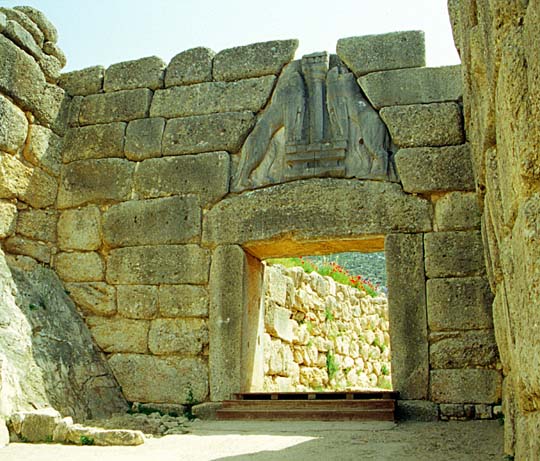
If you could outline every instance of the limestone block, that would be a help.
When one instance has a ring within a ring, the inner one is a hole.
[[[0,418],[0,448],[2,448],[8,445],[10,441],[9,438],[10,440],[9,432],[5,421],[4,418]],[[0,26],[0,30],[1,32],[1,28]],[[0,23],[1,25],[1,20]]]
[[[42,125],[49,127],[57,134],[62,136],[65,131],[67,117],[69,105],[69,99],[63,89],[53,84],[46,83],[40,96],[36,103],[33,111],[37,121]]]
[[[210,383],[210,400],[215,401],[221,401],[231,398],[232,394],[240,391],[240,386],[242,379],[242,342],[244,309],[246,304],[245,275],[247,264],[246,256],[241,246],[219,246],[213,251],[209,285],[210,301],[209,324],[209,332],[212,342],[209,353]]]
[[[183,117],[225,112],[240,112],[244,111],[259,112],[267,102],[270,96],[276,80],[275,76],[265,76],[265,77],[246,79],[233,82],[215,82],[176,87],[155,91],[150,112],[150,116],[159,116],[168,118]]]
[[[0,198],[17,198],[29,204],[35,208],[44,208],[51,205],[55,202],[58,186],[55,179],[54,179],[38,168],[32,168],[25,165],[14,157],[7,154],[0,154]]]
[[[279,40],[252,44],[223,50],[214,57],[213,64],[213,75],[215,80],[220,81],[230,81],[273,74],[277,75],[285,65],[293,59],[296,50],[298,46],[298,40]]]
[[[396,416],[399,421],[407,420],[431,422],[432,421],[438,421],[438,407],[435,403],[423,400],[397,400]]]
[[[158,319],[151,322],[148,338],[150,352],[156,355],[182,354],[193,355],[200,354],[208,344],[209,340],[207,320],[202,319]]]
[[[136,89],[134,90],[124,90],[111,93],[95,94],[85,96],[81,103],[79,119],[81,125],[90,125],[94,124],[133,120],[147,117],[152,97],[152,91],[148,89]]]
[[[105,352],[111,353],[122,352],[145,353],[148,348],[148,341],[149,321],[118,318],[109,318],[98,316],[90,316],[86,318],[86,322],[97,345]]]
[[[120,159],[99,159],[95,160],[84,160],[70,163],[63,168],[58,198],[58,208],[65,208],[73,207],[92,202],[102,203],[113,201],[124,201],[130,197],[134,164],[126,160]]]
[[[229,155],[225,152],[214,152],[191,156],[172,157],[146,160],[139,164],[134,176],[135,188],[136,193],[142,198],[150,198],[174,195],[181,195],[196,194],[200,201],[201,206],[205,207],[210,203],[216,202],[228,193],[230,173],[230,162]]]
[[[233,153],[238,152],[254,123],[253,112],[232,112],[188,117],[168,120],[166,126],[163,139],[163,155],[173,155],[190,154],[223,150]]]
[[[210,260],[208,251],[196,245],[160,245],[154,246],[129,247],[111,250],[107,262],[107,273],[106,278],[109,283],[118,284],[206,284],[208,279]]]
[[[196,196],[189,196],[185,197],[171,197],[148,200],[130,201],[111,206],[103,215],[103,234],[105,242],[112,248],[124,246],[172,244],[196,242],[199,238],[201,231],[201,212]]]
[[[454,101],[460,100],[463,94],[461,71],[461,65],[432,68],[420,68],[400,69],[371,73],[358,79],[359,84],[373,106],[377,109],[388,106]]]
[[[79,160],[83,160],[116,157],[123,157],[124,141],[124,137],[126,129],[126,123],[117,123],[103,124],[70,129],[66,134],[63,149],[63,162],[67,163]]]
[[[431,390],[431,396],[434,402],[443,403],[481,403],[490,404],[500,402],[502,381],[500,372],[495,370],[473,369],[457,369],[453,370],[431,370],[430,374]]]
[[[59,80],[59,84],[66,92],[72,96],[83,96],[100,93],[103,87],[104,71],[105,73],[104,66],[95,66],[63,74],[62,74]]]
[[[405,31],[384,34],[345,38],[338,40],[336,50],[339,57],[354,73],[357,77],[372,72],[387,70],[425,66],[425,52],[424,31]]]
[[[59,61],[61,68],[65,67],[67,63],[67,59],[64,52],[60,48],[56,43],[49,41],[45,41],[43,45],[43,51],[48,55],[55,57]]]
[[[380,115],[387,126],[393,142],[401,148],[426,146],[431,147],[462,144],[464,140],[464,135],[460,107],[455,103],[432,103],[428,104],[409,105],[386,107],[380,110]]]
[[[6,14],[0,11],[0,32],[1,32],[6,28],[7,24],[7,19]]]
[[[45,408],[26,412],[20,412],[12,416],[12,419],[17,419],[21,422],[19,434],[23,440],[34,443],[45,442],[49,440],[57,423],[61,420],[61,416],[59,412],[52,408]]]
[[[60,215],[58,222],[58,245],[61,250],[85,250],[89,251],[96,250],[101,246],[101,216],[99,207],[92,205],[82,208],[63,211]]]
[[[39,66],[33,58],[20,49],[7,38],[0,34],[0,56],[2,56],[2,66],[0,66],[0,90],[5,94],[12,97],[23,105],[25,109],[33,109],[41,95],[46,82],[43,74]]]
[[[23,12],[13,8],[4,8],[0,8],[0,12],[4,14],[7,18],[14,21],[24,28],[31,35],[33,40],[38,48],[41,48],[44,42],[44,34],[34,22]]]
[[[396,166],[405,191],[415,193],[423,193],[449,191],[473,191],[475,186],[470,155],[469,144],[459,145],[459,146],[415,148],[400,149],[395,156]]]
[[[488,281],[483,277],[467,277],[463,278],[434,279],[428,280],[426,286],[429,326],[432,331],[465,330],[469,329],[492,328],[493,324],[491,309],[493,298]]]
[[[203,287],[190,285],[160,285],[158,293],[159,301],[159,314],[163,317],[207,317],[209,310],[209,299],[207,290]]]
[[[102,316],[110,316],[115,314],[117,309],[116,302],[116,288],[103,282],[82,282],[80,283],[64,283],[69,295],[81,310],[86,314]]]
[[[151,319],[156,316],[158,309],[158,289],[156,286],[142,285],[119,285],[117,288],[117,297],[118,313],[124,317],[136,319]]]
[[[294,322],[290,320],[291,312],[290,310],[277,306],[268,306],[267,304],[265,312],[265,327],[267,332],[276,337],[288,343],[292,343],[294,335],[293,332],[293,326]]]
[[[219,244],[230,243],[252,243],[271,240],[277,244],[287,230],[286,239],[298,242],[307,241],[321,241],[343,237],[350,240],[353,236],[379,235],[394,231],[415,232],[429,230],[431,226],[431,205],[422,198],[405,195],[398,184],[368,181],[344,180],[327,178],[293,182],[252,191],[248,194],[227,198],[212,208],[205,216],[203,224],[203,241]],[[262,244],[260,249],[254,249],[259,257],[277,256],[274,254],[266,255]],[[373,207],[371,203],[379,203],[378,207]]]
[[[134,354],[114,354],[109,358],[109,363],[128,401],[167,403],[187,403],[194,400],[199,401],[206,400],[208,393],[208,365],[200,358],[162,357]]]
[[[69,425],[66,432],[65,439],[66,443],[81,445],[84,438],[92,440],[94,445],[99,446],[135,446],[143,444],[145,440],[143,432],[138,430],[118,429],[105,429],[90,427],[86,427],[79,424]]]
[[[79,126],[79,116],[81,103],[84,98],[83,96],[72,96],[67,112],[67,125],[72,128]]]
[[[476,194],[473,192],[451,192],[440,198],[435,204],[435,222],[436,230],[440,231],[459,230],[476,229],[480,227],[481,215]]]
[[[126,134],[125,149],[124,148],[125,155],[129,160],[140,161],[148,158],[161,157],[161,145],[165,124],[165,119],[157,117],[154,118],[150,118],[131,121],[128,125]]]
[[[62,164],[62,138],[48,128],[35,124],[31,124],[29,130],[28,143],[23,153],[25,159],[34,165],[40,167],[48,173],[56,177],[60,176],[60,172]]]
[[[3,32],[3,34],[12,40],[16,44],[25,51],[31,55],[36,59],[39,59],[42,53],[41,49],[34,39],[31,33],[27,31],[24,27],[14,20],[8,19],[6,26]]]
[[[394,389],[399,389],[401,398],[408,399],[426,399],[428,395],[429,369],[425,287],[424,260],[422,236],[418,234],[391,234],[386,237],[385,244],[389,297],[388,302],[389,316],[391,325],[390,336],[392,351],[392,380]]]
[[[426,274],[428,278],[456,276],[461,277],[476,275],[482,275],[485,271],[484,255],[481,234],[479,231],[465,231],[461,232],[437,232],[426,234],[424,243],[425,247],[425,258]]]
[[[17,236],[11,236],[4,243],[5,250],[10,253],[29,256],[39,261],[47,264],[50,262],[51,254],[51,248],[42,242],[38,242]]]
[[[157,89],[162,87],[165,64],[161,59],[155,56],[151,56],[135,60],[114,64],[107,68],[105,72],[103,88],[105,92],[143,88]]]
[[[2,95],[0,95],[0,118],[2,122],[0,125],[0,150],[14,154],[18,152],[25,142],[28,130],[28,122],[25,116],[24,112]]]
[[[494,368],[498,360],[498,351],[493,330],[484,330],[480,331],[472,331],[441,333],[432,333],[430,336],[430,365],[435,369],[480,368]],[[461,315],[468,315],[466,313],[460,314]]]
[[[23,236],[33,239],[51,243],[56,241],[56,228],[58,217],[58,213],[53,210],[21,210],[18,215],[17,222],[17,233]]]
[[[177,85],[186,85],[212,81],[212,63],[215,53],[210,49],[202,47],[197,47],[182,52],[174,56],[171,60],[166,70],[165,79],[165,87]]]
[[[288,278],[284,276],[279,268],[272,266],[265,266],[265,286],[267,302],[274,302],[281,306],[286,306]]]
[[[0,201],[0,238],[5,238],[13,234],[15,231],[18,218],[17,213],[17,208],[14,204],[4,201]]]
[[[91,252],[75,252],[73,253],[59,253],[55,259],[55,269],[62,281],[71,282],[102,281],[104,274],[104,268],[103,261],[97,253]]]
[[[54,84],[56,84],[60,78],[61,72],[62,67],[60,61],[56,57],[41,53],[38,62],[45,76],[47,82]]]
[[[35,8],[30,6],[15,6],[14,9],[22,12],[28,16],[40,29],[44,36],[45,40],[53,42],[57,42],[58,36],[56,27],[52,24],[42,12]]]

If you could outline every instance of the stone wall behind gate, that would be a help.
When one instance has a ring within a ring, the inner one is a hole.
[[[3,249],[10,254],[33,258],[54,268],[80,310],[129,401],[182,403],[191,400],[221,400],[246,387],[246,352],[255,350],[260,296],[260,261],[267,257],[364,249],[381,249],[385,235],[389,277],[393,380],[404,399],[442,403],[446,414],[458,416],[465,412],[464,404],[493,405],[500,400],[500,376],[492,326],[468,145],[464,143],[460,104],[461,88],[458,67],[425,69],[423,34],[416,31],[341,40],[330,62],[353,82],[355,92],[371,104],[370,116],[382,120],[377,129],[387,128],[392,140],[390,162],[398,176],[356,175],[339,168],[305,166],[311,177],[272,176],[279,162],[281,128],[271,132],[267,156],[259,166],[268,170],[239,182],[238,171],[246,166],[246,138],[273,125],[269,112],[280,114],[274,95],[284,68],[293,60],[296,40],[248,45],[215,53],[202,47],[180,53],[167,65],[155,57],[62,74],[59,87],[45,82],[38,88],[0,74],[0,87],[26,109],[38,95],[58,94],[64,129],[53,131],[51,146],[62,145],[61,154],[51,148],[47,156],[29,155],[23,132],[13,141],[1,132],[3,162],[19,160],[38,179],[21,189],[8,168],[3,169],[5,208],[16,215],[11,198],[24,201],[16,224],[8,224]],[[26,198],[25,193],[42,194],[52,188],[45,201]],[[8,110],[1,115],[2,121],[15,119]],[[52,110],[50,101],[37,106]],[[54,152],[56,163],[45,163]],[[288,69],[300,69],[299,60]]]

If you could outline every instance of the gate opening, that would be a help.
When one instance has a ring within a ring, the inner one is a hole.
[[[253,381],[252,392],[332,392],[382,389],[392,390],[388,306],[386,295],[386,272],[384,252],[366,253],[347,252],[320,256],[268,259],[264,261],[264,293],[261,302],[264,306],[264,329],[261,340],[263,353],[258,356],[264,361],[263,366],[253,368],[263,370],[264,378]]]

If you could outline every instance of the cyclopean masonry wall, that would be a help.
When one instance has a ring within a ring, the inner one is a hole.
[[[495,330],[504,372],[503,408],[505,416],[505,451],[519,460],[540,459],[540,384],[538,315],[540,276],[538,266],[540,257],[539,236],[539,126],[538,103],[540,92],[538,76],[540,63],[537,46],[540,6],[537,1],[517,2],[458,1],[449,1],[456,45],[463,63],[465,119],[471,147],[477,193],[482,206],[482,226],[489,280],[495,296],[493,307]]]
[[[285,268],[280,265],[265,266],[264,277],[265,328],[264,339],[264,378],[263,387],[257,391],[290,392],[360,390],[391,387],[390,374],[390,345],[387,298],[383,295],[372,297],[358,289],[335,282],[332,278],[322,276],[316,272],[307,273],[300,267]]]
[[[424,68],[424,41],[420,31],[339,40],[336,55],[317,53],[293,61],[297,42],[290,40],[254,44],[215,53],[200,47],[176,55],[168,65],[154,57],[61,75],[68,130],[57,134],[63,142],[57,197],[43,205],[58,217],[55,240],[44,245],[51,250],[49,261],[77,305],[129,401],[161,403],[228,399],[232,393],[257,387],[257,369],[262,363],[262,258],[348,251],[385,249],[388,263],[389,307],[393,385],[412,410],[426,407],[437,417],[438,403],[443,416],[462,416],[476,408],[479,417],[490,416],[491,406],[500,402],[501,380],[494,338],[470,158],[463,131],[460,105],[461,87],[459,67]],[[33,247],[4,243],[4,251],[39,259]],[[5,90],[18,95],[25,88],[22,81],[9,80]],[[45,237],[30,235],[31,243]]]

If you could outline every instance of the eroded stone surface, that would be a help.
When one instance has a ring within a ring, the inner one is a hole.
[[[110,316],[116,313],[117,308],[116,301],[116,291],[115,287],[109,285],[104,282],[76,282],[74,283],[65,283],[66,290],[70,296],[81,310],[86,314],[104,316]]]
[[[209,339],[207,321],[202,319],[158,319],[151,322],[151,326],[148,336],[149,351],[156,355],[166,355],[175,354],[196,355],[201,353],[204,347],[208,345]]]
[[[204,317],[208,316],[209,306],[208,292],[204,287],[189,285],[161,285],[159,288],[159,312],[162,317]]]
[[[63,159],[64,163],[80,160],[94,159],[114,157],[123,157],[124,138],[126,127],[126,123],[111,123],[71,129],[66,134],[63,147]]]
[[[82,100],[80,109],[79,118],[81,125],[88,125],[124,121],[129,121],[146,117],[150,108],[152,95],[152,91],[148,89],[136,89],[132,90],[124,90],[111,93],[98,94],[94,94],[87,96]]]
[[[125,155],[129,160],[140,161],[148,158],[161,157],[161,150],[162,138],[165,126],[165,119],[158,117],[150,118],[131,121],[128,125],[126,134],[125,145]]]
[[[124,317],[136,319],[151,319],[155,317],[158,311],[158,287],[146,285],[119,285],[117,289],[118,309],[118,313]]]
[[[149,322],[144,320],[138,320],[118,318],[107,318],[99,316],[86,317],[86,321],[90,329],[92,335],[98,346],[105,352],[111,353],[118,352],[146,353],[148,348],[148,336]]]
[[[165,63],[159,58],[155,56],[148,57],[114,64],[107,68],[105,72],[103,88],[105,92],[143,88],[157,89],[163,86],[163,75],[165,67]]]
[[[445,195],[436,202],[435,207],[435,223],[439,231],[448,230],[456,230],[475,229],[480,226],[480,219],[481,213],[479,209],[477,197],[475,193],[471,192],[453,192]]]
[[[496,370],[470,369],[456,370],[431,370],[430,374],[431,392],[432,398],[435,402],[444,403],[458,403],[462,402],[481,403],[499,403],[501,396],[501,388],[502,382],[500,373]]]
[[[3,122],[0,126],[0,150],[13,154],[17,152],[24,144],[28,130],[28,122],[22,110],[21,110],[2,95],[0,95],[0,118]]]
[[[58,253],[55,259],[55,269],[62,280],[69,282],[75,282],[98,281],[103,280],[104,276],[104,266],[103,261],[98,253],[92,252],[79,252],[67,253]]]
[[[90,205],[86,207],[71,210],[67,210],[61,213],[58,222],[58,245],[61,250],[83,250],[90,251],[97,250],[101,245],[101,213],[97,206]]]
[[[69,94],[73,96],[84,96],[92,94],[96,94],[100,92],[103,86],[104,72],[104,67],[100,66],[96,66],[63,74],[59,81],[59,85]]]
[[[186,85],[211,81],[212,79],[212,63],[215,53],[208,48],[198,47],[181,52],[174,56],[171,60],[166,70],[165,79],[165,87],[169,87],[177,85]]]

